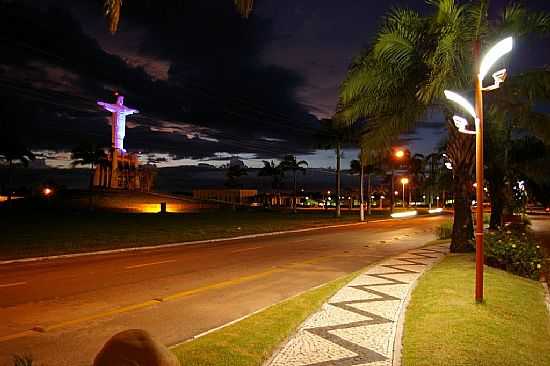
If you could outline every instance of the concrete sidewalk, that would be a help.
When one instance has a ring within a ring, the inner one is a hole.
[[[356,278],[332,297],[321,309],[302,324],[297,333],[265,365],[272,366],[355,366],[364,365],[375,366],[399,364],[402,320],[406,302],[417,280],[430,266],[444,257],[448,252],[448,245],[436,245],[410,251],[383,261],[372,267]]]

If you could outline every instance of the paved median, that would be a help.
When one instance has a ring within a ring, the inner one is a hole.
[[[406,301],[417,279],[433,264],[448,254],[448,245],[434,245],[410,251],[398,256],[387,259],[370,268],[339,291],[316,313],[303,323],[297,332],[266,365],[273,366],[346,366],[367,364],[372,365],[392,365],[399,356],[394,350],[399,348],[399,326]]]

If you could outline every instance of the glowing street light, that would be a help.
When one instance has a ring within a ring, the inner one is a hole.
[[[496,62],[503,56],[507,54],[512,51],[513,47],[513,37],[508,37],[494,45],[485,56],[482,61],[480,66],[479,77],[482,81],[484,79],[489,71]]]
[[[398,160],[404,159],[405,155],[405,151],[402,149],[394,149],[392,156],[394,158]],[[391,164],[392,169],[391,174],[391,191],[394,191],[395,187],[394,176],[395,178],[395,165],[393,161]],[[394,205],[394,197],[390,195],[390,213],[394,212],[393,211]]]
[[[476,277],[475,298],[477,302],[483,302],[483,266],[484,262],[483,247],[483,167],[483,97],[482,92],[497,89],[506,78],[506,69],[499,70],[493,74],[494,84],[485,88],[483,86],[483,81],[496,62],[503,56],[511,52],[513,45],[513,37],[508,37],[494,45],[487,53],[479,64],[479,72],[476,76],[475,95],[475,108],[465,98],[454,92],[448,90],[444,91],[446,98],[461,106],[470,116],[474,118],[475,126],[474,130],[467,130],[468,121],[464,118],[459,116],[453,116],[453,121],[458,130],[463,133],[476,135],[476,200],[478,203],[476,213],[476,228],[475,232],[476,246]],[[477,63],[480,56],[480,41],[475,42],[474,57]]]
[[[45,188],[44,188],[42,192],[45,197],[48,197],[52,195],[53,193],[53,189],[47,187]]]
[[[477,118],[477,115],[474,107],[467,99],[456,93],[445,89],[444,93],[447,99],[448,99],[454,102],[459,105],[475,119]]]

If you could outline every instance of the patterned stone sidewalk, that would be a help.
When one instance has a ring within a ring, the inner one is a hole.
[[[436,245],[410,251],[383,261],[370,268],[339,291],[316,313],[304,322],[296,333],[266,365],[271,366],[388,366],[394,363],[394,347],[399,318],[404,307],[404,303],[417,278],[432,264],[448,253],[448,245]]]

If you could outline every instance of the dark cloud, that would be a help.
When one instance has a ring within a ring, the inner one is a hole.
[[[0,37],[2,41],[2,57],[0,61],[0,114],[4,133],[13,133],[25,137],[34,149],[67,150],[82,140],[91,140],[106,146],[110,145],[110,130],[106,113],[97,107],[96,99],[110,100],[115,89],[124,94],[128,105],[139,109],[141,113],[129,118],[126,145],[130,150],[167,154],[178,159],[214,157],[216,153],[241,154],[251,153],[266,159],[276,158],[288,153],[305,154],[312,152],[312,135],[316,132],[319,117],[330,117],[336,105],[339,84],[345,75],[349,62],[374,35],[383,14],[396,3],[348,0],[257,1],[252,18],[243,19],[236,14],[231,0],[207,1],[124,1],[120,31],[114,35],[108,34],[100,0],[0,0]],[[512,71],[538,65],[547,58],[550,48],[524,43],[518,47],[510,67]],[[408,141],[425,150],[431,150],[441,135],[436,122],[442,118],[426,116],[435,122],[421,123],[417,136],[423,140]],[[422,11],[428,7],[424,1],[403,0],[398,3]],[[547,0],[529,0],[529,8],[550,10]],[[492,13],[508,1],[496,0],[491,3]]]
[[[184,2],[185,6],[173,8],[168,12],[155,6],[146,6],[139,2],[126,2],[120,34],[109,38],[93,24],[103,20],[98,12],[90,12],[98,2],[77,3],[56,1],[37,5],[33,2],[1,2],[0,31],[5,39],[4,56],[0,62],[0,93],[6,97],[2,99],[1,108],[14,129],[22,129],[32,148],[66,149],[83,140],[92,140],[107,146],[110,142],[110,130],[106,114],[95,105],[96,99],[111,99],[114,90],[125,94],[127,104],[140,109],[141,113],[128,119],[127,146],[132,150],[165,152],[180,158],[205,158],[218,152],[241,153],[254,153],[261,157],[277,157],[287,153],[308,153],[313,131],[317,128],[317,119],[306,111],[305,107],[296,102],[295,92],[302,82],[300,75],[281,67],[262,64],[260,54],[263,46],[270,36],[270,22],[257,18],[245,20],[237,15],[229,2]],[[134,47],[130,49],[123,42],[132,38]],[[178,125],[186,126],[186,131],[173,127]],[[23,105],[27,113],[20,113]]]

